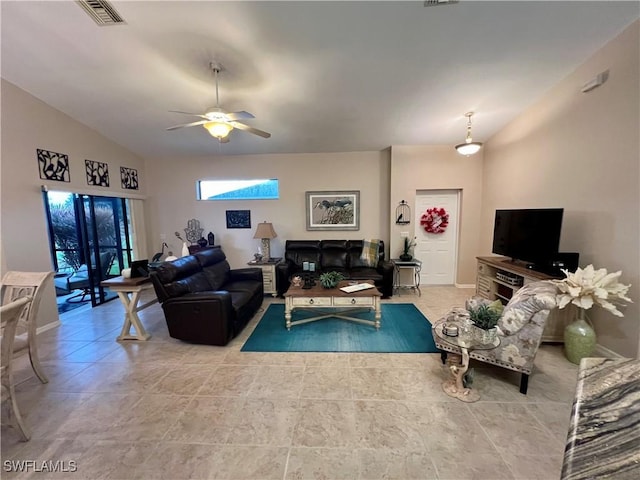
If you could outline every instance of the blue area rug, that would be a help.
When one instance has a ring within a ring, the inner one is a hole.
[[[266,352],[365,352],[410,353],[434,353],[438,352],[433,340],[430,321],[412,304],[382,304],[381,308],[382,314],[381,327],[378,331],[372,326],[333,318],[292,326],[290,332],[285,328],[284,304],[272,304],[268,308],[254,331],[244,345],[241,351]],[[294,321],[317,315],[319,312],[294,311],[292,317]],[[374,320],[374,312],[348,314],[358,318]]]

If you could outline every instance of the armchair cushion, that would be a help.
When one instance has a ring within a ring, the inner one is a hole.
[[[529,288],[522,288],[515,293],[504,309],[502,316],[498,322],[498,326],[505,335],[513,335],[522,329],[531,319],[535,314],[541,310],[549,310],[556,307],[555,294],[556,296],[556,288],[554,284],[550,282],[544,281],[531,284]]]

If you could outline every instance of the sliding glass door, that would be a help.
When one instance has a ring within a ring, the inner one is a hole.
[[[50,245],[54,267],[57,273],[55,282],[57,295],[73,295],[66,299],[67,302],[79,302],[90,301],[94,307],[115,297],[99,285],[102,280],[116,276],[131,263],[131,232],[126,199],[60,192],[45,192],[45,204],[49,221]]]

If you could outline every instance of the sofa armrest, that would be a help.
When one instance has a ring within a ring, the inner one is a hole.
[[[290,280],[291,275],[295,268],[295,263],[289,260],[283,260],[275,265],[276,275],[276,282],[277,296],[281,298],[288,289],[290,285]]]
[[[233,281],[244,281],[251,280],[256,281],[262,283],[263,279],[263,272],[261,268],[249,267],[250,268],[231,269],[229,273],[230,273],[230,279]]]
[[[379,262],[376,270],[383,276],[383,286],[382,290],[383,298],[387,298],[392,297],[393,293],[394,275],[394,266],[393,262],[386,260]]]
[[[236,316],[231,301],[231,294],[226,291],[207,291],[203,292],[193,293],[167,299],[162,305],[170,335],[175,338],[194,343],[218,345],[226,345],[233,336],[233,323]]]

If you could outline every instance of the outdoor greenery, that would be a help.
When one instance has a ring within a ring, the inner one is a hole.
[[[76,270],[84,263],[80,253],[81,247],[73,203],[73,199],[70,195],[66,202],[50,204],[51,217],[59,270],[71,269]],[[98,236],[101,245],[116,247],[117,243],[116,231],[114,227],[113,214],[111,208],[98,202],[95,205],[95,217]]]

